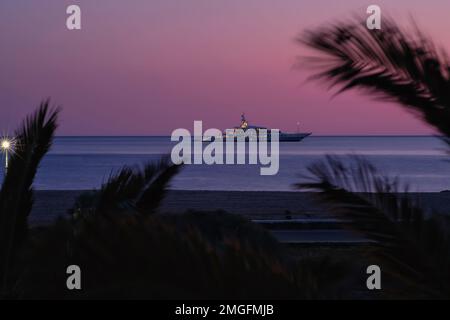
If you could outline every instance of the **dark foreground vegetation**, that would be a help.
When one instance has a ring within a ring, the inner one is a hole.
[[[52,109],[46,100],[23,124],[16,134],[17,146],[1,190],[1,261],[2,297],[11,299],[134,298],[154,298],[158,299],[179,298],[273,298],[294,299],[328,297],[333,298],[339,296],[338,287],[342,282],[340,277],[329,278],[329,270],[340,273],[340,265],[321,257],[306,257],[300,260],[292,259],[267,231],[239,216],[219,212],[205,213],[188,212],[183,215],[162,215],[157,213],[157,209],[165,194],[171,178],[179,172],[181,166],[172,165],[167,158],[139,167],[125,167],[110,176],[99,191],[82,195],[75,204],[70,216],[45,227],[29,228],[27,222],[33,202],[33,180],[41,160],[50,147],[57,124],[58,109]],[[69,265],[77,265],[82,269],[83,291],[68,290],[66,285],[67,275],[66,270]]]
[[[50,102],[45,100],[15,133],[16,147],[0,192],[0,296],[5,299],[85,299],[108,298],[190,299],[203,298],[261,299],[422,298],[450,298],[450,243],[448,236],[448,216],[426,215],[418,204],[406,194],[398,195],[403,190],[397,180],[381,176],[371,164],[360,158],[344,159],[330,157],[310,167],[311,174],[298,184],[299,188],[318,191],[318,200],[329,205],[334,214],[351,219],[349,226],[375,242],[370,246],[347,249],[313,248],[289,248],[281,246],[267,231],[241,217],[220,212],[190,212],[180,215],[164,215],[157,212],[171,180],[183,167],[170,164],[167,158],[139,167],[126,167],[110,176],[99,191],[84,195],[75,203],[71,215],[45,227],[29,228],[28,219],[33,203],[33,181],[40,162],[50,148],[57,125],[59,109],[50,107]],[[321,70],[317,77],[330,80],[334,85],[342,85],[341,90],[360,88],[383,99],[394,101],[414,112],[439,131],[447,143],[450,133],[450,64],[420,32],[405,33],[390,20],[384,24],[389,31],[368,30],[357,22],[341,27],[334,25],[302,35],[301,42],[321,52],[322,58],[313,60]],[[367,290],[365,268],[371,264],[381,265],[383,272],[383,290],[374,293]],[[66,269],[70,265],[79,265],[82,271],[82,291],[68,290]]]

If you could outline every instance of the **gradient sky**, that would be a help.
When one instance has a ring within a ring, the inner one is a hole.
[[[384,12],[405,21],[412,14],[437,43],[450,51],[450,0],[345,1],[325,0],[97,0],[76,1],[53,0],[0,0],[0,7],[0,131],[10,130],[45,97],[51,97],[54,102],[63,106],[60,135],[133,135],[166,134],[179,127],[192,128],[192,120],[203,120],[206,127],[227,128],[238,124],[241,112],[245,111],[250,122],[287,131],[295,129],[298,120],[303,130],[317,134],[424,134],[433,132],[418,120],[395,105],[378,103],[365,96],[349,93],[331,99],[331,93],[318,83],[304,83],[309,71],[291,70],[296,58],[306,52],[293,41],[301,31],[360,12],[364,13],[369,4],[379,4]],[[79,4],[82,11],[82,31],[70,31],[65,28],[66,7],[71,4]]]

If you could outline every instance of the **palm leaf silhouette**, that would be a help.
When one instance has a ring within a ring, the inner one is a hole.
[[[160,204],[166,194],[168,186],[173,177],[178,174],[181,167],[180,165],[168,165],[168,158],[164,158],[155,166],[147,166],[145,171],[146,183],[136,203],[136,207],[140,212],[145,213],[154,212]]]
[[[309,167],[310,176],[307,177],[307,181],[296,185],[298,188],[319,191],[317,195],[322,203],[328,203],[332,212],[351,221],[347,226],[362,233],[377,243],[379,248],[376,252],[377,257],[390,267],[389,271],[419,289],[428,297],[450,297],[450,291],[447,285],[450,280],[450,242],[444,225],[448,224],[448,219],[436,214],[427,216],[414,198],[407,193],[407,189],[401,189],[398,179],[391,179],[379,174],[375,167],[361,157],[354,156],[346,160],[328,156],[325,160],[314,164]]]
[[[15,133],[16,145],[15,151],[11,157],[7,173],[3,182],[2,188],[0,192],[0,272],[2,284],[2,291],[7,294],[10,283],[10,269],[15,249],[20,246],[27,234],[28,227],[27,223],[27,219],[30,213],[33,202],[33,189],[32,184],[41,160],[51,147],[55,131],[57,127],[57,119],[60,108],[50,108],[50,100],[46,100],[41,103],[37,111],[26,119],[22,125]]]
[[[164,157],[157,162],[146,164],[143,168],[126,166],[117,172],[112,174],[100,190],[96,210],[99,214],[108,214],[119,211],[137,211],[143,214],[148,214],[155,211],[164,197],[171,179],[178,173],[181,167],[180,165],[173,165],[168,157]]]
[[[307,31],[298,38],[299,42],[319,52],[320,56],[305,59],[307,63],[319,70],[313,78],[326,80],[333,86],[339,86],[338,93],[351,89],[361,89],[381,100],[397,102],[410,110],[437,129],[446,136],[450,136],[450,66],[449,61],[445,53],[438,50],[433,42],[425,37],[416,26],[410,31],[403,31],[391,18],[384,18],[382,30],[369,30],[366,26],[363,19],[330,25],[311,31]]]
[[[359,89],[383,101],[396,102],[411,111],[444,135],[443,140],[449,143],[450,131],[450,64],[445,52],[441,51],[416,27],[409,31],[402,30],[391,18],[384,18],[382,30],[369,30],[361,19],[326,26],[316,30],[308,31],[299,37],[298,41],[319,52],[320,56],[306,59],[307,63],[318,71],[312,78],[329,82],[332,87],[339,87],[337,94],[352,89]],[[450,291],[445,285],[450,281],[450,243],[448,237],[448,219],[436,214],[427,217],[419,206],[406,194],[406,190],[400,190],[398,180],[380,176],[374,166],[361,158],[353,159],[353,166],[344,164],[340,159],[329,157],[324,161],[315,164],[309,168],[313,178],[297,187],[318,190],[322,200],[332,205],[333,210],[351,219],[351,227],[361,232],[378,243],[382,249],[376,253],[392,266],[391,272],[421,288],[427,297],[450,297]]]

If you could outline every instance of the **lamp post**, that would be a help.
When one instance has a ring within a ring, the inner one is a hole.
[[[0,146],[2,151],[5,155],[5,174],[6,174],[8,167],[8,154],[10,151],[12,147],[12,143],[11,141],[7,139],[3,139]]]

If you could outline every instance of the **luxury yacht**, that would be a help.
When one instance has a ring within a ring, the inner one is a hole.
[[[271,137],[270,133],[270,129],[260,126],[253,125],[249,125],[249,124],[245,117],[245,114],[241,114],[241,125],[234,128],[223,133],[224,138],[233,138],[237,139],[240,135],[245,134],[247,140],[266,140],[270,141]],[[279,141],[283,141],[298,142],[302,140],[312,133],[303,133],[299,132],[295,133],[288,133],[279,131]],[[254,129],[250,132],[246,132],[251,129]]]

